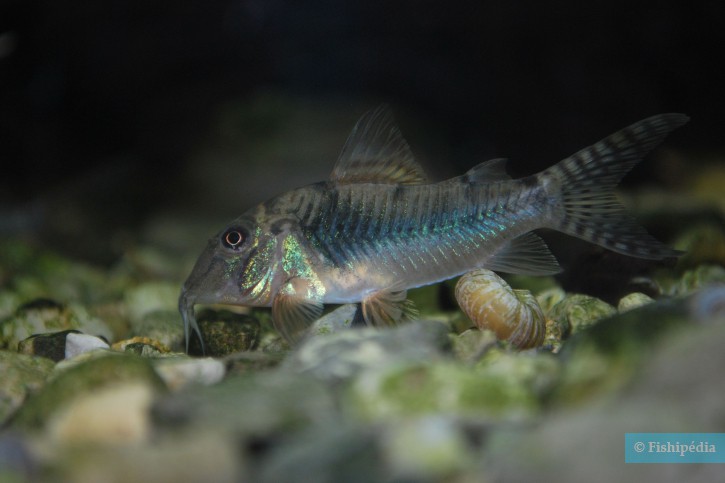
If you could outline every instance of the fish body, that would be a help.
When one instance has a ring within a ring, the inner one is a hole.
[[[195,303],[221,303],[250,306],[271,306],[275,328],[292,344],[302,338],[307,327],[321,315],[324,304],[361,302],[363,319],[370,325],[385,326],[415,314],[405,295],[408,289],[452,278],[477,268],[513,273],[540,275],[558,273],[560,267],[543,240],[531,231],[542,227],[561,231],[623,254],[646,259],[662,259],[680,255],[646,233],[619,205],[613,191],[620,179],[671,131],[689,120],[683,114],[662,114],[637,122],[537,174],[515,180],[506,175],[504,159],[494,159],[478,165],[460,177],[429,184],[387,109],[382,107],[364,114],[351,133],[329,180],[286,192],[247,211],[212,238],[184,285],[179,302],[188,340],[190,326],[200,336],[193,312]]]

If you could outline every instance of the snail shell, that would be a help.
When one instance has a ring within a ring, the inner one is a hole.
[[[464,274],[456,284],[455,294],[457,301],[464,312],[479,328],[492,330],[500,340],[506,340],[520,350],[539,346],[543,343],[546,329],[546,320],[542,310],[537,301],[528,290],[513,290],[506,282],[493,272],[485,269],[479,269]]]

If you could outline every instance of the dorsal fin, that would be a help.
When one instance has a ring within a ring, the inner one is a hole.
[[[346,142],[331,174],[331,180],[340,183],[370,183],[411,185],[426,183],[426,177],[421,167],[415,160],[413,155],[395,123],[390,109],[386,105],[382,105],[364,114],[355,125]]]
[[[467,176],[469,182],[475,182],[480,183],[484,182],[508,180],[513,179],[506,173],[505,166],[508,160],[504,158],[497,158],[483,162],[467,171],[464,176]]]

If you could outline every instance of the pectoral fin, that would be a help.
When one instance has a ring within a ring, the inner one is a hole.
[[[273,326],[287,341],[290,345],[294,345],[302,339],[310,325],[321,316],[323,309],[322,302],[314,298],[309,281],[302,279],[296,278],[289,281],[283,285],[273,300],[272,309]]]
[[[365,298],[362,302],[362,310],[364,319],[367,325],[381,327],[394,325],[405,318],[412,319],[417,317],[417,311],[411,301],[406,298],[406,291],[390,289],[376,292]]]

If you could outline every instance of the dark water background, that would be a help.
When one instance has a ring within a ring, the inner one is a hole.
[[[668,152],[692,154],[669,169],[664,155],[635,169],[624,186],[656,185],[675,188],[683,171],[696,169],[698,156],[723,153],[722,47],[725,36],[725,2],[630,1],[542,2],[323,0],[300,2],[280,0],[124,1],[82,2],[21,0],[0,3],[0,228],[3,233],[20,234],[78,256],[104,263],[114,262],[121,249],[110,240],[139,238],[138,231],[158,210],[223,218],[236,215],[260,198],[325,177],[357,116],[382,101],[391,104],[414,151],[436,178],[455,175],[488,158],[509,157],[512,175],[530,174],[634,121],[659,112],[680,111],[692,116],[692,122],[667,140]],[[201,246],[209,233],[200,233],[194,246]]]

